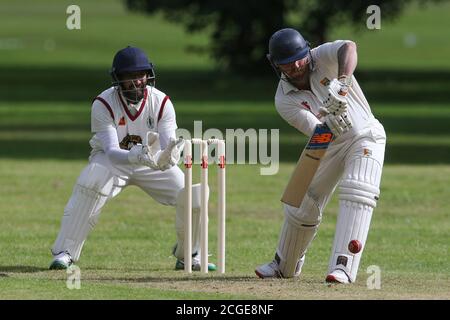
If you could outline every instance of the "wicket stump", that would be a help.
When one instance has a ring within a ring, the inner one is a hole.
[[[184,228],[185,234],[184,257],[184,262],[185,272],[192,273],[192,147],[196,144],[200,145],[201,161],[201,186],[200,233],[201,267],[201,273],[208,273],[208,186],[208,146],[212,144],[216,145],[216,151],[218,166],[218,268],[219,273],[225,273],[225,177],[225,141],[217,139],[202,140],[202,139],[185,140],[184,153],[185,179],[185,221]]]

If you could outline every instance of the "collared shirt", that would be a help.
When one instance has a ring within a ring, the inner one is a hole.
[[[130,149],[130,142],[139,143],[143,143],[148,131],[153,131],[159,133],[160,142],[164,149],[170,137],[175,137],[175,131],[177,127],[175,112],[173,105],[168,96],[164,93],[153,87],[147,86],[142,100],[137,104],[136,112],[130,112],[130,109],[116,88],[112,87],[104,91],[94,99],[92,106],[91,119],[91,130],[94,134],[90,142],[93,152],[104,151],[104,147],[95,133],[115,129],[118,141],[122,149]]]
[[[328,96],[328,85],[331,80],[338,77],[338,58],[337,54],[338,50],[346,41],[342,40],[335,40],[337,41],[325,43],[311,50],[313,67],[310,71],[310,90],[300,90],[284,79],[280,79],[275,97],[275,102],[276,108],[280,115],[284,119],[291,125],[307,136],[311,136],[314,130],[315,126],[324,120],[318,111]],[[339,138],[347,138],[355,135],[362,130],[379,122],[374,118],[369,105],[359,85],[354,76],[352,76],[352,84],[347,95],[348,102],[347,113],[350,120],[352,122],[353,128]]]

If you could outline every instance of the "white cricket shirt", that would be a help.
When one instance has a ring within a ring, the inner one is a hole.
[[[341,40],[335,40],[337,41],[325,43],[311,50],[313,62],[313,68],[310,73],[310,86],[311,90],[300,90],[285,80],[280,80],[278,86],[275,97],[275,102],[276,108],[280,115],[284,119],[291,125],[306,135],[311,136],[316,125],[323,121],[322,117],[319,113],[319,109],[328,96],[327,86],[330,81],[338,76],[338,49],[347,41]],[[347,95],[348,102],[347,113],[352,124],[353,128],[335,140],[340,140],[349,139],[364,129],[380,123],[374,118],[369,105],[358,83],[352,74],[352,84]]]
[[[95,134],[90,141],[92,149],[91,155],[101,151],[108,153],[111,148],[116,150],[116,155],[122,151],[122,163],[126,155],[123,150],[128,150],[136,143],[142,143],[148,131],[159,132],[161,147],[165,148],[170,137],[175,137],[175,131],[177,128],[175,112],[173,105],[167,95],[153,87],[147,86],[143,99],[135,106],[129,107],[116,88],[112,87],[104,91],[94,99],[92,106],[91,119],[91,131]],[[115,133],[117,140],[115,140],[115,136],[111,137]],[[104,145],[107,140],[107,146]],[[119,146],[121,150],[117,150]]]

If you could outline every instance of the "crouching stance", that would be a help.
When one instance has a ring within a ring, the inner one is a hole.
[[[310,49],[309,45],[295,29],[283,29],[276,32],[270,39],[268,57],[280,78],[275,100],[277,110],[286,121],[307,136],[311,136],[316,126],[325,122],[334,136],[315,174],[299,207],[284,204],[285,219],[282,227],[274,260],[256,268],[255,273],[262,278],[287,278],[299,276],[305,260],[306,252],[317,232],[323,212],[335,189],[339,188],[339,211],[335,235],[326,280],[328,282],[349,283],[355,281],[362,253],[366,242],[373,211],[377,203],[384,156],[386,137],[383,127],[373,114],[353,74],[357,63],[356,45],[352,42],[339,40]]]
[[[60,230],[52,249],[53,259],[49,269],[64,269],[70,266],[74,261],[78,261],[85,241],[97,222],[101,211],[106,202],[121,192],[126,186],[133,185],[138,186],[159,203],[176,207],[176,223],[177,243],[173,251],[177,259],[175,269],[183,269],[184,236],[183,219],[184,175],[177,165],[184,142],[181,138],[177,139],[175,133],[177,126],[174,108],[168,96],[155,88],[155,75],[153,66],[143,51],[134,47],[127,47],[117,52],[114,58],[111,73],[114,85],[95,98],[92,105],[91,128],[94,135],[90,141],[92,149],[88,164],[81,173],[74,187],[73,192],[65,208]],[[200,185],[194,185],[192,190],[193,198],[192,204],[193,208],[193,270],[200,270],[199,234],[200,214]],[[215,264],[208,264],[209,270],[215,270]]]

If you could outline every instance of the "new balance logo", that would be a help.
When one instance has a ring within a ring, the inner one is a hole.
[[[314,134],[310,141],[310,144],[325,144],[331,142],[332,138],[333,135],[330,133],[323,133],[319,134],[317,133],[315,134]]]

